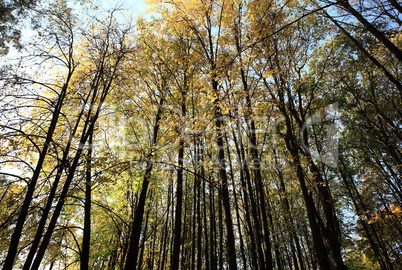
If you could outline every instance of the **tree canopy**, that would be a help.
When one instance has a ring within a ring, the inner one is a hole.
[[[0,266],[4,269],[217,269],[322,269],[398,269],[402,263],[402,104],[402,5],[394,0],[341,1],[215,0],[188,0],[148,1],[148,13],[131,18],[133,11],[121,5],[105,10],[90,1],[0,1],[0,28],[2,57],[0,77]],[[21,40],[22,25],[24,19],[32,23],[28,38]],[[14,42],[20,53],[6,54]]]

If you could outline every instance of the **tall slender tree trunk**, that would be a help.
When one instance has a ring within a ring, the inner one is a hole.
[[[104,84],[102,85],[96,83],[91,86],[91,91],[92,95],[90,103],[93,104],[97,104],[96,108],[91,106],[91,111],[88,112],[82,131],[77,150],[73,159],[71,166],[64,184],[58,201],[41,244],[32,265],[31,269],[38,269],[47,249],[61,212],[65,202],[73,179],[84,149],[89,137],[93,134],[95,125],[99,117],[103,105],[106,99],[117,71],[117,68],[124,55],[122,54],[115,59],[115,65],[109,70],[110,74],[106,77],[106,73],[103,69],[98,72],[93,80],[97,82],[102,80]],[[104,58],[102,61],[106,61]]]
[[[74,127],[70,134],[67,144],[64,150],[63,155],[50,191],[48,195],[46,203],[36,231],[35,236],[29,251],[22,270],[29,270],[34,259],[36,252],[38,248],[48,219],[59,184],[64,171],[68,163],[68,157],[70,153],[71,145],[85,110],[85,107],[90,97],[90,94],[88,94],[85,100]]]
[[[262,222],[261,235],[262,235],[264,250],[264,269],[273,269],[272,250],[271,252],[270,234],[267,213],[267,209],[266,205],[268,204],[265,198],[265,193],[261,173],[261,161],[258,155],[258,148],[256,136],[256,132],[254,119],[249,118],[250,126],[250,135],[249,133],[251,148],[251,159],[253,163],[252,166],[253,170],[258,202],[259,203],[258,208],[259,212],[259,216]],[[247,101],[249,108],[250,113],[251,111],[251,101],[249,96]]]
[[[216,225],[217,221],[216,208],[217,204],[215,202],[215,187],[211,184],[209,184],[209,197],[210,227],[210,250],[209,255],[211,258],[211,269],[216,270],[218,269],[218,261],[217,246],[216,242],[218,238],[217,235],[217,227]]]
[[[334,203],[328,185],[322,175],[314,161],[309,150],[307,150],[302,153],[307,159],[309,168],[312,175],[312,177],[317,188],[319,200],[322,206],[326,221],[325,226],[322,222],[318,222],[324,242],[326,246],[330,262],[334,270],[335,269],[346,269],[341,255],[340,230],[338,220],[335,211]],[[302,130],[302,138],[305,147],[308,147],[309,143],[308,138],[308,131],[300,126]],[[296,114],[295,110],[291,109],[292,113]],[[319,216],[318,211],[317,214]]]
[[[29,209],[33,196],[45,159],[47,152],[52,141],[53,135],[55,131],[63,103],[66,96],[69,83],[71,78],[74,71],[74,68],[70,65],[68,74],[65,82],[61,91],[53,112],[51,122],[47,132],[45,141],[42,149],[39,155],[38,161],[35,168],[33,175],[30,182],[29,182],[27,190],[16,225],[11,238],[6,258],[3,267],[4,270],[12,270],[15,258],[17,254],[18,248],[19,243],[23,229],[24,224],[28,215]]]
[[[281,110],[285,119],[287,130],[285,137],[285,142],[288,150],[291,154],[293,163],[295,167],[297,176],[299,181],[302,192],[303,198],[307,209],[307,213],[313,239],[315,254],[321,270],[328,269],[333,269],[330,264],[328,252],[326,248],[321,233],[320,225],[318,224],[322,222],[318,213],[312,197],[311,193],[308,189],[302,167],[300,163],[300,158],[298,152],[296,143],[296,139],[293,135],[293,127],[291,123],[290,119],[284,107],[282,107]]]
[[[179,143],[178,164],[177,176],[176,195],[175,221],[174,230],[173,249],[170,269],[172,270],[179,269],[180,255],[181,237],[182,229],[181,231],[182,223],[182,212],[183,190],[183,169],[184,147],[184,141],[181,139]]]
[[[253,193],[249,194],[250,188],[248,188],[250,185],[249,177],[249,173],[247,163],[245,159],[244,147],[243,145],[240,125],[240,121],[237,119],[236,126],[238,136],[238,140],[233,130],[233,136],[235,144],[240,167],[240,182],[242,187],[241,191],[242,191],[243,198],[245,211],[245,217],[247,226],[247,230],[249,239],[248,243],[249,245],[249,250],[251,258],[252,267],[255,269],[259,269],[259,266],[256,252],[257,248],[257,242],[254,235],[256,225],[254,227],[251,219],[250,206],[250,202],[249,196],[253,196]],[[254,203],[251,203],[251,208],[254,208]]]
[[[146,213],[145,214],[145,222],[143,226],[143,233],[144,237],[142,237],[141,242],[139,245],[138,250],[139,248],[138,254],[139,252],[137,265],[138,269],[142,269],[143,266],[147,261],[144,262],[145,248],[146,250],[145,243],[146,239],[145,234],[146,236],[149,228],[149,221],[150,209],[147,209]]]
[[[202,266],[202,228],[203,230],[201,219],[201,180],[199,176],[197,176],[196,179],[196,185],[197,195],[195,199],[196,199],[196,214],[197,234],[197,260],[196,258],[197,265],[196,270],[201,270]]]
[[[89,125],[88,131],[83,133],[79,143],[79,147],[74,158],[68,175],[65,182],[57,204],[54,211],[45,234],[42,241],[32,265],[31,269],[39,269],[42,260],[44,256],[50,241],[63,207],[66,200],[69,189],[75,174],[76,169],[78,166],[84,146],[86,143],[88,138],[93,131],[93,130],[97,117],[98,116],[94,117]]]
[[[247,261],[246,259],[244,246],[243,235],[242,231],[240,214],[238,201],[238,197],[237,195],[235,181],[233,181],[233,195],[235,203],[235,208],[237,224],[238,231],[239,237],[241,256],[243,265],[247,265]],[[228,158],[230,170],[230,175],[232,180],[233,179],[235,178],[234,173],[233,162],[231,158],[231,155],[229,155]],[[226,144],[228,154],[230,152],[229,145],[229,138],[226,137]]]
[[[168,261],[167,257],[169,253],[169,249],[168,249],[170,241],[170,231],[173,226],[174,225],[170,225],[171,221],[168,217],[164,225],[162,240],[162,255],[159,262],[158,263],[158,269],[162,270],[167,269],[165,265]],[[169,183],[168,192],[167,204],[167,208],[166,212],[170,214],[170,208],[171,203],[173,206],[173,197],[174,197],[172,184],[171,186]]]
[[[139,250],[139,245],[141,228],[143,219],[144,211],[146,200],[147,193],[151,176],[151,172],[153,167],[152,161],[146,161],[147,168],[142,183],[142,187],[137,207],[135,212],[134,219],[131,226],[131,234],[129,248],[127,253],[126,262],[124,268],[126,270],[131,270],[136,269]]]
[[[219,175],[221,182],[221,195],[224,212],[224,221],[226,226],[227,240],[227,252],[228,262],[230,270],[237,270],[236,251],[235,239],[233,229],[233,224],[231,212],[228,177],[226,171],[226,164],[224,148],[224,130],[223,132],[224,124],[223,117],[219,103],[219,99],[217,98],[214,101],[214,118],[216,129],[216,141],[218,149],[218,155]],[[212,80],[212,86],[213,90],[218,98],[219,94],[218,87],[218,82],[214,77]]]
[[[89,137],[92,136],[96,122],[99,116],[102,105],[107,95],[108,91],[110,87],[111,82],[110,80],[101,95],[99,103],[95,112],[92,117],[88,114],[83,130],[78,147],[68,174],[58,201],[51,219],[38,251],[32,265],[31,269],[38,269],[43,258],[55,228],[62,209],[67,198],[67,195],[83,151]],[[94,93],[93,96],[93,100],[98,95]]]
[[[90,249],[91,231],[91,214],[92,192],[92,167],[93,137],[93,133],[91,133],[88,140],[88,147],[87,160],[86,173],[85,192],[84,215],[84,226],[82,244],[81,254],[80,261],[80,270],[88,270],[89,268]]]
[[[197,175],[194,175],[193,180],[193,185],[192,192],[193,190],[192,199],[193,197],[192,205],[192,209],[191,214],[192,212],[191,219],[191,253],[191,262],[190,267],[191,269],[195,269],[196,258],[196,254],[197,234],[197,220],[196,222],[197,214],[197,209],[198,191],[197,187],[198,177]]]
[[[204,153],[201,145],[199,142],[198,146],[199,150],[199,158],[197,159],[200,163],[200,167],[198,171],[196,170],[199,173],[202,180],[202,191],[203,213],[203,220],[204,234],[203,232],[204,238],[204,244],[205,264],[205,268],[207,269],[211,269],[209,252],[210,248],[209,243],[210,243],[208,226],[207,213],[207,206],[208,206],[206,197],[207,189],[206,187],[205,172],[202,161],[203,161],[203,155]]]
[[[243,62],[242,57],[243,49],[241,45],[240,29],[236,27],[234,36],[237,53],[239,54],[240,68],[240,75],[243,89],[246,94],[245,116],[244,114],[246,123],[248,123],[249,135],[248,133],[250,148],[250,162],[244,160],[245,164],[244,165],[246,172],[246,178],[249,173],[248,171],[250,166],[253,172],[258,206],[253,212],[257,211],[255,218],[257,234],[257,238],[262,239],[261,244],[258,245],[260,256],[260,267],[264,267],[266,269],[272,269],[273,265],[269,226],[268,222],[265,195],[261,173],[261,161],[258,154],[258,147],[256,133],[255,122],[251,115],[253,110],[252,106],[248,81],[246,73],[243,67]],[[251,198],[251,203],[253,203],[252,189],[250,189]]]
[[[283,197],[281,198],[283,205],[286,218],[289,223],[287,231],[289,231],[291,241],[290,246],[291,244],[292,258],[295,266],[295,270],[302,269],[300,270],[305,270],[304,265],[303,258],[300,245],[299,237],[297,236],[296,229],[293,218],[291,214],[290,205],[287,195],[287,192],[282,172],[278,167],[277,174],[280,182],[280,191]],[[276,152],[274,149],[275,160],[277,167],[278,165]],[[297,250],[297,256],[295,253]]]
[[[218,217],[217,215],[218,223],[217,229],[218,235],[218,239],[217,237],[218,245],[218,264],[219,268],[217,269],[223,269],[224,263],[225,263],[224,259],[225,255],[228,256],[225,254],[224,235],[225,235],[224,230],[224,224],[223,226],[224,220],[223,214],[222,199],[221,194],[218,194],[217,206],[218,210]]]
[[[376,258],[382,270],[390,270],[394,269],[390,263],[391,261],[387,252],[387,251],[379,237],[375,228],[372,228],[372,225],[367,223],[363,220],[360,220],[360,223],[363,229]],[[369,219],[369,211],[365,205],[353,180],[348,171],[344,161],[341,160],[342,166],[340,173],[345,186],[350,196],[355,207],[356,213],[360,216],[365,216]]]
[[[350,39],[353,43],[361,52],[366,57],[376,66],[378,67],[389,80],[391,82],[392,82],[399,91],[402,92],[402,86],[401,82],[394,77],[388,70],[385,66],[380,63],[370,52],[366,50],[360,42],[356,39],[341,25],[332,17],[328,14],[326,12],[326,16],[340,29],[342,33]]]
[[[157,139],[164,101],[164,97],[161,97],[158,107],[157,113],[155,117],[155,124],[153,128],[153,132],[151,140],[151,148],[150,152],[147,157],[145,173],[143,179],[141,191],[135,212],[133,221],[131,227],[131,234],[129,248],[127,254],[124,270],[135,270],[137,266],[137,262],[139,250],[139,244],[144,213],[148,189],[151,178],[151,173],[154,165],[153,161],[155,148]]]

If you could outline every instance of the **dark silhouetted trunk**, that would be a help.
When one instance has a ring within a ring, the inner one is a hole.
[[[55,106],[50,125],[47,132],[45,141],[42,149],[39,155],[38,161],[37,163],[30,182],[29,182],[25,197],[21,209],[20,213],[18,217],[17,222],[11,237],[10,243],[5,261],[3,267],[4,270],[12,270],[13,268],[14,261],[18,251],[18,247],[24,224],[28,215],[30,204],[32,200],[33,196],[44,162],[48,150],[53,138],[54,131],[55,131],[63,103],[65,99],[69,83],[72,75],[74,71],[74,67],[70,65],[66,81],[63,86],[59,95],[57,102]]]
[[[145,173],[143,179],[141,190],[131,227],[131,234],[129,247],[124,268],[126,270],[135,270],[137,266],[137,262],[139,250],[139,244],[141,232],[143,218],[149,184],[154,163],[153,162],[154,154],[159,128],[161,118],[162,114],[162,109],[164,102],[164,97],[161,97],[158,107],[157,113],[155,117],[155,124],[153,128],[153,132],[151,142],[151,148],[150,152],[147,157]]]
[[[402,51],[391,41],[385,36],[383,32],[379,31],[375,26],[364,18],[363,15],[351,6],[348,0],[340,1],[339,5],[343,7],[351,14],[361,23],[363,24],[365,28],[379,40],[401,63],[402,61]],[[396,8],[399,5],[395,5]]]
[[[93,134],[91,134],[88,141],[88,149],[87,158],[86,173],[85,192],[84,215],[84,226],[82,244],[81,254],[80,261],[80,270],[88,270],[89,268],[90,249],[91,229],[91,206],[92,200],[91,196],[92,190],[92,153],[93,145],[92,147],[93,139]]]

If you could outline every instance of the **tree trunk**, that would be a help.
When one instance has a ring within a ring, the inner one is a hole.
[[[82,244],[81,254],[80,261],[80,270],[88,270],[89,268],[90,249],[91,229],[91,206],[92,200],[91,196],[92,186],[92,162],[93,138],[93,134],[91,134],[88,141],[87,165],[86,170],[85,194],[84,215],[84,226]]]
[[[145,174],[144,174],[140,196],[138,200],[137,207],[135,211],[134,218],[131,227],[131,234],[129,248],[127,254],[124,270],[135,270],[137,266],[137,262],[139,249],[139,243],[144,212],[149,184],[154,163],[153,162],[154,154],[159,128],[162,113],[162,109],[164,102],[164,97],[162,97],[158,105],[158,110],[155,119],[155,124],[153,128],[153,132],[151,142],[151,148],[150,152],[147,157]]]
[[[182,215],[183,181],[183,168],[184,146],[184,141],[180,140],[180,146],[178,156],[177,184],[176,187],[176,198],[175,221],[174,230],[173,249],[170,269],[173,270],[179,269],[180,255],[181,236],[182,230],[181,231],[182,223]]]
[[[288,150],[292,154],[292,159],[300,185],[302,192],[303,198],[307,209],[307,213],[312,233],[315,252],[315,254],[321,270],[328,269],[332,269],[329,259],[328,252],[325,246],[319,223],[322,223],[321,219],[314,203],[312,196],[307,187],[304,174],[302,167],[300,163],[298,152],[296,144],[296,139],[293,135],[292,127],[290,119],[287,113],[285,108],[282,107],[281,110],[285,118],[286,128],[287,126],[287,131],[284,139]]]
[[[58,99],[53,112],[51,121],[42,150],[39,155],[38,161],[36,165],[35,169],[27,190],[21,210],[20,214],[19,214],[15,228],[11,237],[10,243],[6,258],[3,267],[4,270],[12,270],[15,258],[17,254],[20,239],[25,221],[28,215],[30,203],[31,203],[33,196],[44,162],[46,156],[55,131],[63,103],[66,96],[68,85],[73,73],[74,69],[73,67],[69,67],[69,72]]]
[[[334,19],[329,15],[327,14],[325,15],[345,34],[363,54],[365,56],[376,66],[378,67],[389,80],[391,82],[392,82],[399,91],[402,92],[402,85],[399,80],[398,80],[386,69],[384,65],[383,65],[372,55],[363,47],[363,45],[348,32]]]
[[[386,250],[379,238],[379,237],[375,228],[372,228],[372,225],[363,220],[360,220],[360,224],[361,224],[371,247],[378,262],[382,270],[391,270],[394,268],[390,263],[390,259]],[[366,216],[370,220],[369,212],[362,199],[357,188],[356,187],[351,176],[350,176],[345,163],[341,160],[342,166],[340,173],[341,177],[354,205],[356,213],[359,217]]]
[[[229,268],[231,270],[237,270],[236,252],[235,239],[233,229],[233,224],[231,212],[229,189],[228,188],[228,180],[226,170],[226,165],[224,149],[224,134],[223,130],[224,126],[224,122],[222,118],[221,109],[218,104],[218,99],[214,99],[214,113],[216,130],[216,141],[218,149],[218,155],[219,175],[221,182],[221,194],[222,202],[224,210],[224,220],[226,229],[227,237],[227,252]],[[213,78],[212,82],[212,86],[213,90],[217,96],[219,96],[218,89],[218,82]]]
[[[360,13],[356,10],[350,5],[349,1],[345,0],[347,1],[342,1],[338,4],[343,7],[351,14],[361,23],[365,26],[365,28],[379,40],[401,63],[402,61],[402,51],[392,42],[380,31],[372,24],[363,17],[361,13]]]
[[[83,151],[84,145],[86,144],[88,137],[93,133],[94,125],[99,114],[99,110],[94,117],[89,125],[88,131],[83,133],[79,145],[79,147],[74,158],[67,177],[65,182],[57,204],[41,244],[32,265],[31,269],[39,269],[41,261],[42,261],[55,228],[62,209],[67,198],[68,192],[72,181]]]
[[[84,114],[85,106],[88,102],[89,97],[90,99],[90,94],[88,94],[85,100],[79,115],[78,116],[74,127],[70,134],[69,139],[65,148],[63,154],[61,161],[57,170],[56,176],[53,182],[52,187],[48,195],[46,203],[36,231],[35,236],[26,259],[22,270],[29,270],[38,248],[46,225],[47,220],[51,210],[53,203],[59,184],[61,178],[66,167],[68,163],[68,156],[70,152],[72,142],[78,128],[83,115]]]

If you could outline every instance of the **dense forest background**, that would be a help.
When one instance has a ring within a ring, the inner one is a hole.
[[[1,1],[0,138],[0,264],[3,269],[259,269],[402,269],[402,83],[402,5],[396,0],[339,1],[315,0],[181,0],[149,1],[148,14],[133,17],[134,11],[119,5],[105,11],[96,1],[32,0],[28,1]]]

